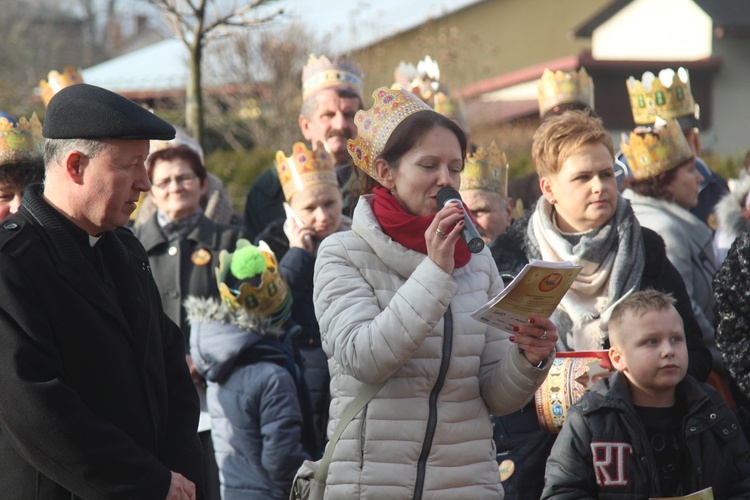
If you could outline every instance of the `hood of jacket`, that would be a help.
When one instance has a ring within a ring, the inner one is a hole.
[[[285,329],[271,326],[270,321],[248,314],[243,308],[233,314],[218,300],[210,298],[187,297],[184,304],[191,330],[190,341],[190,353],[194,364],[199,373],[211,382],[219,382],[225,378],[235,365],[236,359],[240,353],[256,344],[265,338],[281,338],[285,333]]]

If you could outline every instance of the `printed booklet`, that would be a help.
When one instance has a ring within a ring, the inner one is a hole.
[[[512,282],[486,304],[471,314],[471,317],[499,329],[513,333],[513,325],[524,325],[529,317],[542,317],[549,318],[567,292],[582,268],[567,261],[563,262],[552,262],[537,260],[531,260],[521,271]]]

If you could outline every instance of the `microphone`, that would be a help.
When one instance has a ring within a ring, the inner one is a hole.
[[[464,210],[464,217],[463,215],[464,226],[460,232],[462,238],[466,243],[471,253],[477,253],[481,252],[485,245],[463,204],[462,200],[458,191],[449,186],[445,186],[438,191],[437,196],[437,201],[439,208],[443,208],[446,204],[456,201]]]

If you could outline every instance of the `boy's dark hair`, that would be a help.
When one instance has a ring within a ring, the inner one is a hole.
[[[619,326],[622,322],[625,316],[630,315],[639,318],[650,312],[657,311],[661,311],[673,307],[676,301],[671,295],[657,290],[649,289],[635,292],[627,297],[613,308],[608,324],[608,328],[611,333],[613,326]]]

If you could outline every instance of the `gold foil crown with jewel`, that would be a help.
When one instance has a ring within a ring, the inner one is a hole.
[[[277,261],[273,252],[264,241],[260,241],[257,248],[262,254],[267,264],[261,275],[259,284],[255,286],[245,280],[235,289],[231,289],[226,282],[229,275],[233,255],[225,250],[221,251],[219,257],[219,266],[216,270],[216,277],[221,299],[223,303],[230,311],[235,312],[242,308],[250,314],[264,318],[283,317],[291,306],[291,298],[287,284],[279,270]],[[238,239],[236,251],[253,245],[246,239]]]
[[[346,89],[361,97],[362,91],[363,74],[359,67],[351,61],[341,57],[334,58],[332,62],[326,56],[317,57],[311,53],[302,73],[303,101],[305,101],[317,92],[324,89]]]
[[[0,116],[0,166],[7,165],[15,162],[39,159],[43,156],[43,149],[44,140],[42,134],[42,125],[35,112],[29,120],[23,117],[15,124],[11,123],[8,119]]]
[[[316,150],[309,150],[304,143],[298,142],[293,145],[292,153],[288,158],[281,149],[276,155],[276,168],[286,201],[290,201],[296,193],[310,186],[320,184],[328,184],[338,187],[338,183],[333,160],[330,154],[326,152],[322,143],[318,143]]]
[[[626,82],[629,94],[634,123],[638,125],[649,125],[654,123],[657,117],[664,119],[677,118],[685,116],[696,116],[696,106],[691,89],[688,71],[680,66],[676,72],[668,68],[660,71],[658,77],[651,72],[645,72],[640,81],[631,76]]]
[[[405,90],[382,87],[373,92],[374,105],[368,110],[359,110],[354,117],[358,131],[357,138],[348,140],[348,150],[353,159],[354,164],[360,169],[376,180],[379,180],[374,170],[374,162],[382,152],[385,145],[394,129],[407,117],[417,112],[424,111],[434,111],[426,103],[409,91]]]
[[[537,82],[539,109],[540,117],[544,117],[546,113],[556,106],[563,104],[577,103],[594,110],[594,93],[593,80],[582,66],[579,71],[553,71],[545,69],[542,76]]]
[[[493,140],[489,147],[485,149],[480,147],[473,153],[467,155],[463,172],[461,174],[461,191],[474,190],[482,190],[499,194],[507,198],[508,171],[508,162],[505,154]]]
[[[649,129],[638,128],[630,134],[628,141],[623,133],[621,148],[626,158],[632,177],[637,180],[649,179],[678,166],[691,159],[694,155],[690,148],[679,124],[674,118],[667,121],[658,118],[653,128]]]
[[[55,70],[50,71],[48,74],[48,80],[40,80],[40,87],[42,99],[46,108],[53,96],[62,89],[75,84],[83,83],[83,79],[81,73],[77,70],[70,66],[66,66],[62,73]]]

